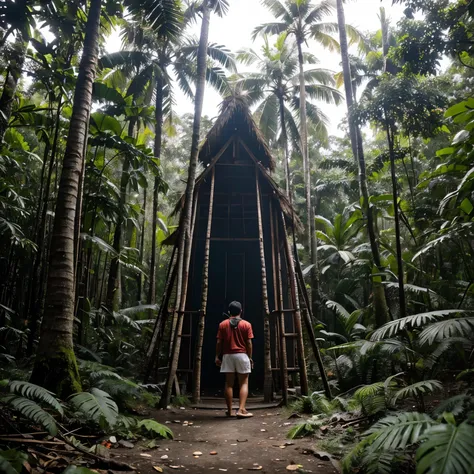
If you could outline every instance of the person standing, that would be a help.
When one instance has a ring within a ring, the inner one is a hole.
[[[225,398],[227,406],[226,416],[235,416],[239,418],[246,418],[254,416],[246,410],[246,403],[248,395],[248,387],[249,375],[253,369],[252,350],[252,339],[254,338],[252,326],[249,322],[242,319],[242,307],[239,301],[234,301],[229,304],[229,318],[220,323],[217,335],[216,356],[215,361],[217,366],[220,367],[220,372],[226,374],[225,389]],[[240,389],[239,394],[239,408],[234,415],[232,410],[233,388],[235,377],[235,373],[237,373]]]

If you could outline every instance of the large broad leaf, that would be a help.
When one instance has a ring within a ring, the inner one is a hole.
[[[115,118],[109,115],[99,112],[95,112],[91,114],[91,132],[94,133],[95,131],[102,132],[111,131],[119,137],[122,135],[122,127],[119,121]]]
[[[467,317],[465,318],[461,318],[449,319],[444,321],[440,321],[430,325],[421,332],[419,337],[419,341],[421,345],[427,344],[431,345],[435,342],[439,342],[451,337],[460,337],[471,338],[474,333],[474,317]]]
[[[417,464],[417,474],[469,474],[473,472],[474,460],[474,426],[466,421],[457,426],[450,423],[434,426],[424,433],[423,437],[424,441],[418,449],[416,454]]]
[[[57,433],[57,426],[54,418],[35,402],[27,398],[22,397],[15,394],[7,395],[0,398],[1,402],[5,403],[20,413],[26,418],[31,421],[42,425],[47,430],[50,435],[55,436]]]
[[[37,401],[42,402],[48,405],[62,415],[64,414],[62,405],[60,403],[55,397],[53,393],[37,385],[28,382],[22,381],[11,381],[9,384],[9,388],[11,392],[22,396],[29,399],[33,399]]]
[[[404,449],[408,446],[417,443],[426,430],[437,423],[431,417],[423,413],[409,412],[407,413],[401,413],[383,418],[372,426],[366,433],[368,436],[374,434],[374,440],[371,446],[371,450],[376,451],[380,449],[385,450],[389,450]]]
[[[371,339],[373,341],[378,341],[388,337],[392,337],[402,331],[425,326],[428,324],[433,323],[445,316],[448,316],[452,314],[457,314],[464,311],[453,309],[449,309],[447,310],[439,310],[408,316],[389,322],[378,329],[372,334]]]
[[[108,426],[112,426],[116,424],[118,413],[118,408],[116,404],[112,399],[109,394],[97,388],[92,388],[90,392],[84,392],[73,395],[69,398],[69,401],[88,418],[93,420],[102,426],[106,423]]]
[[[431,393],[437,390],[442,390],[443,386],[442,383],[436,380],[425,380],[423,381],[417,382],[401,389],[396,392],[394,399],[394,401],[398,400],[417,396],[422,394]]]
[[[173,439],[173,432],[166,426],[159,423],[154,420],[148,419],[139,421],[138,428],[142,428],[150,434],[159,436],[163,438]]]

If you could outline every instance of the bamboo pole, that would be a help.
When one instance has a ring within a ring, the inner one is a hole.
[[[308,394],[308,386],[307,371],[304,354],[304,345],[301,321],[301,314],[299,304],[298,290],[291,247],[288,238],[284,216],[282,213],[283,237],[285,247],[291,296],[293,301],[295,329],[297,334],[297,347],[300,370],[300,376],[301,392],[304,396]]]
[[[259,236],[259,244],[261,265],[262,295],[265,315],[264,313],[264,401],[267,402],[271,401],[273,392],[272,387],[271,353],[271,344],[270,333],[268,297],[264,244],[262,220],[262,205],[260,191],[258,167],[255,167],[255,174],[257,205],[258,226]]]
[[[195,351],[195,355],[193,377],[193,399],[194,403],[200,403],[202,355],[204,336],[209,283],[209,271],[210,249],[212,222],[215,184],[215,167],[212,168],[208,215],[204,256],[202,285],[201,306],[199,317],[197,342]]]
[[[285,333],[285,315],[283,311],[284,306],[282,282],[282,273],[281,258],[278,220],[277,218],[278,214],[275,212],[276,252],[277,268],[276,273],[278,281],[278,308],[279,312],[278,323],[279,334],[280,352],[280,365],[282,389],[282,399],[284,404],[286,405],[288,401],[288,370],[287,355]]]
[[[306,308],[303,312],[306,329],[308,333],[314,356],[317,362],[326,396],[330,399],[332,398],[331,390],[327,378],[320,352],[318,343],[316,339],[312,322],[314,320],[311,311],[311,307],[309,303],[309,298],[307,294],[304,279],[298,258],[295,259],[297,269],[298,285],[299,285],[300,293],[303,295]]]
[[[189,238],[191,240],[184,245],[184,255],[180,256],[178,250],[178,265],[182,264],[181,270],[178,266],[177,279],[177,293],[176,300],[178,308],[177,316],[175,316],[176,324],[172,340],[171,362],[166,383],[160,403],[160,408],[166,408],[171,398],[172,390],[178,368],[180,349],[185,307],[186,303],[189,274],[189,267],[192,250],[192,243],[196,218],[199,190],[199,186],[194,189],[193,201],[193,205]]]
[[[274,299],[274,309],[276,310],[278,307],[278,296],[276,268],[275,243],[274,220],[273,199],[271,196],[269,200],[270,222],[271,250],[272,252],[272,276]],[[275,322],[274,346],[275,348],[275,367],[278,368],[279,366],[280,351],[278,326],[276,317]]]
[[[151,373],[154,361],[154,357],[157,352],[157,348],[162,330],[164,313],[167,311],[167,302],[169,299],[173,286],[175,273],[176,263],[174,262],[176,253],[177,246],[174,245],[167,272],[166,283],[156,321],[154,327],[151,340],[146,355],[146,367],[144,379],[144,383],[148,383],[147,382]]]

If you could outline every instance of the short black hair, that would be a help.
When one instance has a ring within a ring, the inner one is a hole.
[[[238,316],[242,311],[242,306],[240,302],[236,301],[232,301],[229,305],[229,307],[228,309],[231,316]]]

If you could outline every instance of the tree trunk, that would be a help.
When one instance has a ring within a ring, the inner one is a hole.
[[[271,340],[269,319],[270,315],[268,300],[267,282],[267,278],[265,256],[265,243],[263,231],[262,217],[263,213],[261,195],[259,181],[259,172],[257,166],[255,166],[256,195],[257,199],[257,211],[259,238],[259,246],[261,269],[262,297],[263,303],[264,315],[264,402],[271,402],[273,392],[272,387],[271,347]]]
[[[6,130],[7,130],[12,111],[13,100],[14,100],[18,83],[21,77],[23,65],[25,60],[25,55],[26,45],[22,40],[20,33],[18,40],[13,46],[14,51],[10,60],[7,70],[2,94],[0,98],[0,144],[2,144]]]
[[[290,160],[288,142],[288,138],[286,126],[285,115],[284,99],[281,95],[278,97],[279,103],[279,111],[281,126],[281,131],[282,139],[284,147],[285,159],[285,166],[286,188],[286,192],[291,201],[292,196],[290,196],[291,191],[290,172],[290,166],[289,162]]]
[[[383,268],[381,264],[379,249],[376,236],[374,219],[372,210],[369,204],[369,196],[366,173],[366,166],[361,133],[359,126],[355,123],[351,115],[354,103],[354,95],[352,87],[352,82],[349,58],[347,36],[345,26],[345,18],[343,4],[343,0],[337,0],[337,13],[340,44],[346,101],[348,113],[348,117],[349,131],[354,158],[359,167],[359,186],[362,211],[367,220],[367,229],[374,263],[377,268],[378,272],[382,272]],[[377,327],[379,327],[388,321],[389,317],[384,290],[381,281],[373,281],[373,290],[375,314]]]
[[[403,259],[401,244],[400,225],[398,195],[398,190],[395,163],[395,156],[394,141],[393,126],[389,122],[387,111],[384,111],[385,117],[385,124],[388,146],[389,144],[389,151],[391,170],[392,189],[395,221],[395,235],[396,241],[397,263],[398,285],[400,311],[399,317],[402,318],[406,316],[406,305],[404,287],[404,282]]]
[[[116,253],[111,259],[107,289],[106,304],[107,308],[114,311],[118,310],[120,303],[120,268],[119,255],[121,250],[123,226],[125,219],[125,209],[127,189],[130,175],[129,172],[130,164],[129,160],[125,157],[122,170],[120,188],[120,200],[116,225],[114,233],[113,246]]]
[[[142,266],[144,257],[144,243],[145,239],[146,217],[147,195],[147,190],[145,187],[144,191],[143,202],[143,218],[142,222],[140,235],[139,254],[139,261]],[[143,286],[143,276],[141,272],[137,276],[137,304],[140,304],[142,300]]]
[[[208,217],[206,233],[202,282],[201,306],[200,309],[198,329],[197,339],[194,362],[193,383],[193,399],[194,403],[200,403],[200,395],[202,360],[202,353],[204,338],[205,324],[205,320],[207,308],[207,303],[209,283],[209,266],[210,248],[214,199],[215,177],[215,166],[212,170]]]
[[[154,180],[153,201],[152,232],[150,268],[149,269],[149,279],[148,304],[154,304],[156,299],[156,241],[158,217],[158,204],[161,179],[158,175]],[[160,159],[161,155],[162,139],[163,109],[163,79],[159,76],[156,81],[155,122],[154,158]]]
[[[186,291],[187,280],[192,243],[191,224],[198,159],[201,119],[204,96],[207,65],[207,52],[210,18],[209,0],[205,0],[202,6],[202,24],[197,59],[197,78],[195,100],[195,107],[191,148],[187,185],[185,195],[185,200],[180,229],[178,245],[178,282],[177,296],[179,303],[178,319],[171,364],[164,392],[160,403],[161,407],[166,407],[170,402],[174,378],[176,375],[181,341],[180,337],[186,301]]]
[[[86,27],[86,32],[74,97],[73,108],[58,193],[49,261],[49,270],[45,303],[45,310],[35,364],[30,382],[41,385],[63,398],[70,394],[82,390],[73,346],[74,306],[75,300],[74,233],[81,173],[83,168],[84,154],[89,113],[91,108],[93,83],[95,79],[98,51],[101,0],[91,0]]]
[[[303,160],[303,166],[305,190],[306,211],[307,223],[307,248],[310,258],[310,263],[312,266],[310,273],[311,288],[313,311],[315,315],[319,314],[320,293],[318,275],[317,246],[317,240],[315,235],[314,210],[312,203],[311,188],[311,169],[309,160],[308,149],[307,115],[306,112],[306,95],[303,62],[302,41],[297,38],[298,51],[300,94],[300,127],[301,149]]]

